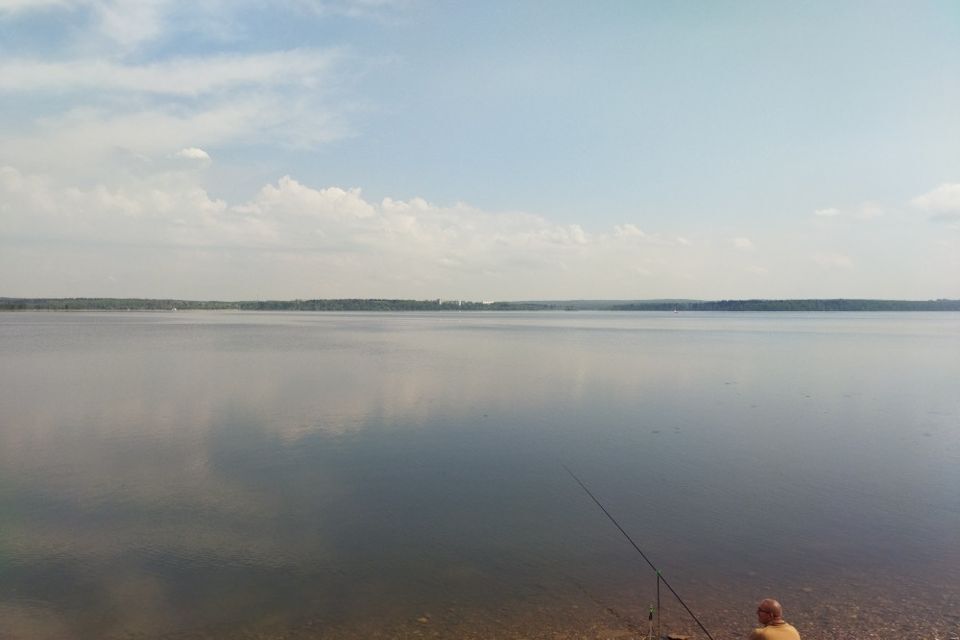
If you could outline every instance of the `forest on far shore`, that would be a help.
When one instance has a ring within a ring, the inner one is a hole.
[[[270,300],[244,301],[205,301],[170,299],[128,298],[0,298],[0,311],[47,310],[52,311],[132,311],[157,310],[306,311],[527,311],[550,310],[667,311],[687,312],[708,311],[960,311],[960,300],[943,299],[920,301],[860,299],[797,299],[775,300],[762,299],[706,301],[668,301],[662,300],[642,301],[592,301],[586,300],[551,302],[480,302],[456,300],[358,299]]]

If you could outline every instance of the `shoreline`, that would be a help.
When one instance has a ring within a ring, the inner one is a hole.
[[[118,311],[122,312],[145,311],[217,311],[330,312],[392,313],[399,312],[535,312],[539,311],[566,312],[587,311],[685,313],[722,312],[799,312],[960,312],[960,300],[941,299],[925,300],[823,299],[685,301],[566,301],[478,302],[459,300],[365,299],[265,300],[246,301],[192,300],[165,298],[22,298],[0,297],[0,312],[35,311]]]

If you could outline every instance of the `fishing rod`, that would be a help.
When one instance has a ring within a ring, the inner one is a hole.
[[[681,597],[665,579],[660,571],[634,541],[631,537],[587,487],[566,465],[562,465],[563,467],[597,505],[624,536],[646,562],[655,572],[658,578],[657,597],[658,637],[659,635],[659,585],[661,581],[677,599],[691,617],[710,640],[714,640],[713,636],[708,631],[693,612],[686,604]]]

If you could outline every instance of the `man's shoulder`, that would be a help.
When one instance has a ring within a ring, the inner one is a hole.
[[[749,640],[800,640],[799,634],[795,627],[787,623],[776,625],[770,625],[755,629],[750,635]]]

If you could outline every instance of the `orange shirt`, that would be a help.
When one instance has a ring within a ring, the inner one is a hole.
[[[771,624],[761,628],[755,629],[750,636],[750,640],[800,640],[800,636],[795,627],[785,622],[778,624]]]

